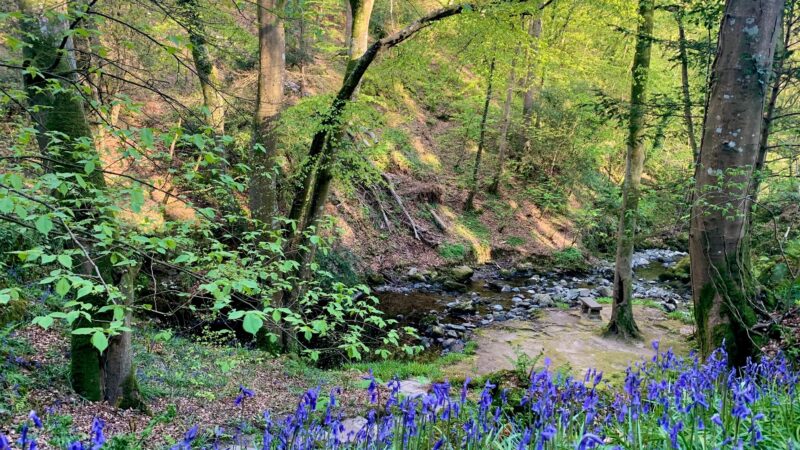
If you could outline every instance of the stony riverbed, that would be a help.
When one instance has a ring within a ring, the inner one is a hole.
[[[608,262],[600,262],[587,272],[579,274],[567,274],[556,271],[538,272],[524,265],[511,269],[503,269],[493,265],[486,265],[473,270],[464,267],[453,271],[457,277],[444,279],[411,268],[401,282],[376,286],[375,291],[387,315],[418,327],[423,335],[423,343],[427,346],[440,346],[444,352],[463,350],[465,344],[474,334],[476,329],[508,321],[523,322],[535,322],[545,310],[578,308],[582,298],[604,301],[612,295],[613,265]],[[635,253],[633,260],[635,270],[634,297],[648,301],[650,305],[657,306],[666,313],[685,308],[690,299],[688,288],[681,283],[660,281],[660,276],[687,254],[682,252],[658,249],[649,249]],[[604,310],[610,311],[611,304],[603,304]]]

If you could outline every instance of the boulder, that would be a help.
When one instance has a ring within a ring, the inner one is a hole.
[[[552,298],[549,294],[535,294],[532,298],[532,303],[541,307],[550,307],[554,306],[554,302]]]
[[[467,291],[467,286],[461,283],[451,280],[446,280],[442,285],[444,289],[448,291],[465,292]]]
[[[472,301],[459,301],[455,302],[452,302],[447,305],[450,315],[457,316],[474,314],[478,311]]]
[[[471,280],[475,270],[468,266],[462,265],[461,266],[457,266],[451,269],[451,278],[455,281],[461,283],[465,283]]]
[[[411,267],[407,273],[407,279],[411,281],[425,282],[426,280],[424,273],[417,268],[415,267]]]
[[[595,291],[598,297],[609,297],[609,298],[613,296],[613,289],[609,286],[605,286],[605,285],[597,288]]]

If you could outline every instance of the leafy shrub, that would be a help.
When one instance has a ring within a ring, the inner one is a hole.
[[[552,256],[555,266],[563,269],[574,270],[584,269],[585,265],[585,259],[581,250],[576,247],[571,247],[555,252]]]

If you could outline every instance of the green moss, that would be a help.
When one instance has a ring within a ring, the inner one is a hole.
[[[77,394],[86,399],[92,401],[101,401],[101,387],[102,383],[100,367],[100,355],[96,348],[91,344],[89,335],[71,335],[71,354],[70,379],[73,388]]]
[[[144,412],[147,412],[147,406],[142,400],[134,369],[132,367],[131,371],[126,378],[122,385],[123,394],[117,406],[122,409],[137,409]]]
[[[28,306],[28,302],[20,298],[21,299],[12,300],[5,305],[0,306],[0,328],[10,323],[22,321],[25,316],[25,313]]]

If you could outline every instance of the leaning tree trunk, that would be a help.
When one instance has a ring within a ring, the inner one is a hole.
[[[20,22],[25,33],[24,66],[37,68],[22,75],[37,130],[37,141],[43,157],[48,161],[47,169],[54,173],[73,173],[77,167],[84,168],[84,160],[100,161],[96,149],[77,142],[92,137],[81,94],[76,89],[75,58],[66,23],[49,23],[45,20],[39,20],[30,2],[26,0],[17,0],[24,16]],[[70,363],[70,381],[77,394],[91,401],[107,401],[115,406],[131,407],[141,405],[134,377],[130,339],[124,333],[111,338],[112,343],[102,354],[93,346],[89,335],[71,335]],[[87,259],[76,267],[76,271],[87,277],[101,277],[105,283],[124,287],[109,257],[96,255],[91,241],[78,237],[72,245],[84,247],[94,264]],[[93,190],[104,190],[106,186],[102,171],[97,169],[88,174],[82,174],[88,187],[76,187],[59,199],[67,207],[74,208],[74,201],[84,202]],[[91,324],[81,317],[72,326],[78,328],[111,322],[110,313],[95,313]],[[78,221],[99,222],[102,213],[91,208],[74,210]],[[87,295],[81,300],[99,308],[107,305],[103,295]],[[58,133],[57,141],[53,139],[52,133]],[[127,292],[132,302],[132,289]],[[117,368],[125,369],[125,374],[120,373]],[[61,42],[66,44],[59,50]],[[125,320],[130,321],[129,312]]]
[[[503,115],[501,129],[498,146],[498,163],[494,177],[488,190],[491,193],[496,194],[498,191],[500,180],[503,174],[506,152],[508,145],[508,131],[510,126],[511,114],[511,107],[516,79],[515,74],[516,58],[514,57],[511,62],[507,90],[503,108]]]
[[[249,189],[249,204],[252,218],[258,220],[270,228],[277,211],[277,184],[278,170],[276,166],[277,146],[277,133],[276,129],[283,100],[283,83],[285,67],[285,46],[284,23],[282,17],[284,0],[258,0],[257,5],[259,48],[259,62],[257,95],[253,131],[253,150],[251,162],[252,172]]]
[[[646,91],[649,72],[652,40],[654,5],[653,0],[639,0],[639,23],[637,33],[636,46],[632,68],[631,105],[628,131],[625,178],[622,189],[623,198],[619,222],[613,293],[612,315],[606,333],[628,338],[640,338],[640,332],[634,320],[632,304],[633,300],[633,274],[632,259],[636,231],[641,182],[645,156],[644,143],[646,100]]]
[[[338,123],[334,130],[326,136],[324,146],[329,149],[323,152],[315,162],[316,167],[312,170],[315,174],[308,196],[296,198],[295,202],[302,199],[304,203],[296,213],[297,217],[289,217],[299,221],[298,231],[302,233],[305,228],[314,224],[322,215],[328,196],[333,178],[332,168],[333,160],[333,154],[332,149],[338,146],[338,141],[344,138],[342,126]],[[348,60],[343,79],[345,85],[351,77],[359,61],[368,49],[369,37],[369,24],[375,0],[350,0],[349,3],[352,16],[351,20],[352,28],[349,33]],[[350,91],[345,101],[350,101],[356,96],[361,80],[360,76]]]
[[[478,186],[478,176],[481,160],[485,139],[485,131],[489,107],[492,94],[492,84],[495,65],[495,61],[493,58],[490,63],[485,100],[480,125],[478,145],[474,162],[470,184],[470,189],[464,207],[465,211],[472,211],[474,208],[474,198],[476,194]]]
[[[728,0],[720,30],[716,59],[713,64],[709,103],[703,130],[700,159],[695,171],[695,199],[691,219],[690,246],[692,291],[697,330],[697,340],[703,355],[707,356],[717,347],[725,345],[731,364],[740,365],[757,350],[757,342],[750,329],[756,321],[753,284],[747,240],[747,214],[751,200],[749,196],[759,152],[762,130],[762,116],[784,4],[783,0]]]

